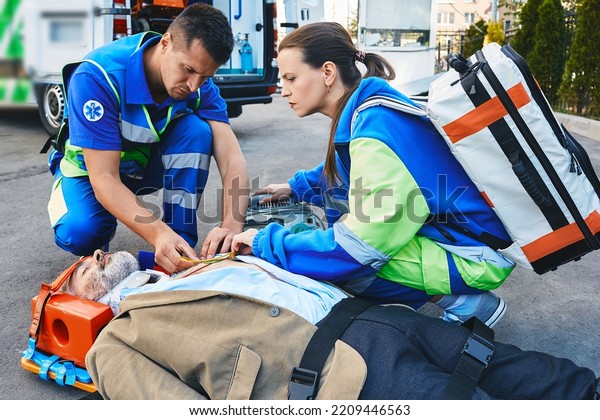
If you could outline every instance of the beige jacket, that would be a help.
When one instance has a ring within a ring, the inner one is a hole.
[[[128,297],[122,302],[121,311],[103,330],[86,356],[86,365],[94,383],[105,399],[287,399],[287,387],[292,368],[298,365],[308,342],[316,330],[315,326],[289,310],[247,297],[211,291],[170,291],[140,294]],[[337,341],[322,373],[317,399],[357,399],[366,378],[366,363],[356,351],[341,341]]]

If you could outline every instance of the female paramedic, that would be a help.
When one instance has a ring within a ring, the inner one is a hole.
[[[432,301],[444,310],[444,320],[461,322],[475,315],[491,327],[503,316],[506,309],[505,301],[488,291],[500,286],[514,267],[514,263],[483,243],[483,239],[493,238],[500,243],[511,242],[500,221],[455,159],[434,127],[427,119],[381,106],[374,106],[355,112],[358,106],[371,96],[385,96],[412,104],[410,100],[387,83],[396,76],[389,62],[380,56],[356,50],[347,31],[338,23],[320,22],[300,27],[285,37],[279,46],[278,60],[282,83],[282,94],[299,117],[320,113],[330,117],[332,121],[326,158],[322,164],[309,171],[299,171],[285,184],[273,184],[256,193],[272,193],[266,200],[276,200],[292,193],[296,198],[324,207],[329,229],[293,233],[278,224],[271,224],[259,231],[250,230],[234,236],[232,248],[244,254],[251,253],[292,272],[334,283],[352,294],[380,302],[403,303],[416,308]],[[361,74],[357,61],[367,68]]]

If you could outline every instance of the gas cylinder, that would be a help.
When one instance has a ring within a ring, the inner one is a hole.
[[[244,41],[239,51],[241,55],[241,66],[243,74],[250,74],[253,70],[252,47],[249,42],[248,37],[249,39],[249,35],[247,32],[245,35]]]

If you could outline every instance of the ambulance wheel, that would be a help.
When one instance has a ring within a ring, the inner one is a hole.
[[[132,31],[134,34],[139,33],[150,31],[150,25],[148,21],[144,18],[134,18],[136,19],[132,19]]]
[[[37,96],[38,110],[40,118],[45,130],[50,134],[57,134],[62,121],[65,107],[65,102],[63,89],[61,85],[55,84],[45,84],[37,87]]]

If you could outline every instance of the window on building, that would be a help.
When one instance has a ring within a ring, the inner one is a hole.
[[[438,22],[436,23],[443,25],[450,25],[454,24],[454,13],[452,12],[441,12],[439,13],[438,14]]]
[[[464,18],[465,16],[465,24],[468,25],[474,24],[475,17],[475,13],[465,13]]]

